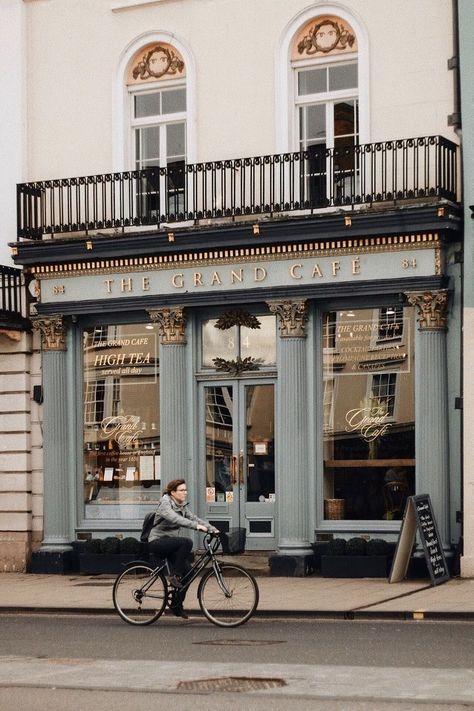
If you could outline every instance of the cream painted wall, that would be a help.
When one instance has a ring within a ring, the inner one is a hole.
[[[0,264],[13,267],[8,242],[16,241],[16,197],[15,186],[25,178],[25,123],[26,115],[25,74],[26,58],[24,16],[25,9],[22,0],[3,0],[0,4],[0,91],[1,101],[0,124],[0,213],[1,217]]]
[[[51,0],[27,3],[28,23],[28,142],[28,179],[81,175],[113,170],[114,150],[115,80],[121,56],[136,38],[146,32],[171,32],[192,51],[196,69],[196,112],[197,160],[207,160],[277,152],[275,95],[277,90],[276,61],[281,39],[294,18],[311,5],[303,0],[171,0],[115,9],[119,3],[108,0]],[[370,0],[348,0],[344,3],[331,3],[331,7],[353,14],[369,36],[370,116],[370,141],[439,133],[454,138],[445,120],[452,111],[452,73],[447,70],[447,60],[452,54],[451,25],[451,0],[397,0],[397,4]],[[322,3],[314,3],[314,14],[328,6]]]

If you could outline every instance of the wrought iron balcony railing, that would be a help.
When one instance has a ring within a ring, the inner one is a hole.
[[[316,145],[305,151],[256,157],[191,164],[179,164],[115,173],[20,184],[17,189],[18,239],[39,239],[49,236],[105,230],[128,230],[134,227],[167,223],[304,211],[316,211],[332,207],[347,207],[393,201],[433,198],[442,198],[457,202],[457,145],[441,136],[431,136],[328,149],[323,145]]]
[[[22,270],[18,268],[0,265],[0,328],[5,328],[13,330],[23,330],[29,327],[29,322],[23,315],[25,300],[24,296],[25,292]]]

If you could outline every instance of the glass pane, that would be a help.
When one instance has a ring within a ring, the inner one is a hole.
[[[84,381],[84,472],[83,477],[85,517],[89,519],[143,519],[143,506],[147,504],[155,505],[161,494],[158,345],[157,333],[143,324],[92,327],[85,330],[83,335]]]
[[[326,313],[322,322],[328,325],[322,341],[324,367],[323,398],[324,467],[325,518],[343,518],[357,520],[394,520],[402,517],[407,496],[415,493],[414,329],[414,308],[394,308],[352,310]],[[389,328],[396,330],[397,338],[386,339]],[[329,337],[329,325],[336,338]]]
[[[238,354],[238,334],[236,326],[226,330],[216,328],[217,319],[206,320],[202,324],[202,367],[215,367],[214,359],[219,358],[226,360],[234,360]]]
[[[134,95],[134,114],[135,118],[142,118],[161,114],[160,103],[161,92],[152,92],[154,93],[138,94]]]
[[[215,501],[226,502],[226,492],[232,491],[231,472],[231,464],[233,437],[233,390],[231,386],[214,386],[205,388],[206,446],[206,494],[205,501],[209,503]]]
[[[354,101],[348,102],[339,102],[334,105],[334,132],[336,136],[349,135],[353,135],[356,133],[355,110]]]
[[[175,123],[166,125],[167,145],[167,163],[169,163],[171,158],[179,158],[184,159],[185,155],[185,122]]]
[[[305,124],[305,137],[307,144],[315,141],[324,141],[326,134],[326,109],[325,105],[313,105],[305,107],[306,118]]]
[[[276,363],[276,320],[274,316],[269,315],[267,316],[259,316],[260,329],[253,329],[243,326],[241,328],[240,340],[241,342],[241,352],[240,354],[242,358],[251,357],[261,365],[272,365]]]
[[[246,386],[246,420],[247,442],[247,501],[267,502],[275,500],[274,438],[274,390],[273,385]]]
[[[159,126],[152,126],[135,130],[136,146],[136,159],[137,167],[144,168],[159,165],[159,155],[160,151],[159,142]]]
[[[162,92],[162,110],[163,114],[182,112],[186,110],[186,88],[180,88]]]
[[[327,68],[306,70],[298,72],[298,95],[304,95],[325,92],[327,91]]]
[[[333,91],[353,88],[357,88],[358,84],[357,69],[357,63],[352,63],[350,64],[329,66],[329,90]]]

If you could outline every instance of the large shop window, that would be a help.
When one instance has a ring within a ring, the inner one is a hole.
[[[374,520],[396,520],[402,517],[407,496],[415,494],[414,324],[413,308],[392,307],[329,312],[323,315],[323,364],[324,494],[326,519]]]
[[[83,336],[84,362],[84,487],[85,517],[91,519],[125,519],[142,517],[142,506],[160,499],[160,475],[159,369],[157,334],[144,324],[93,327],[85,329]]]

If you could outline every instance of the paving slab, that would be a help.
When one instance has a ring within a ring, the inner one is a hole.
[[[259,614],[299,615],[334,615],[352,618],[367,615],[386,617],[411,617],[415,613],[427,616],[449,616],[474,619],[474,579],[452,579],[434,588],[427,580],[406,580],[390,585],[386,579],[334,579],[312,576],[300,578],[271,577],[265,575],[257,577],[260,593]],[[114,578],[105,576],[61,575],[2,573],[0,577],[0,611],[72,611],[86,613],[113,613],[112,590]],[[186,608],[190,611],[199,611],[196,582],[187,593]]]

